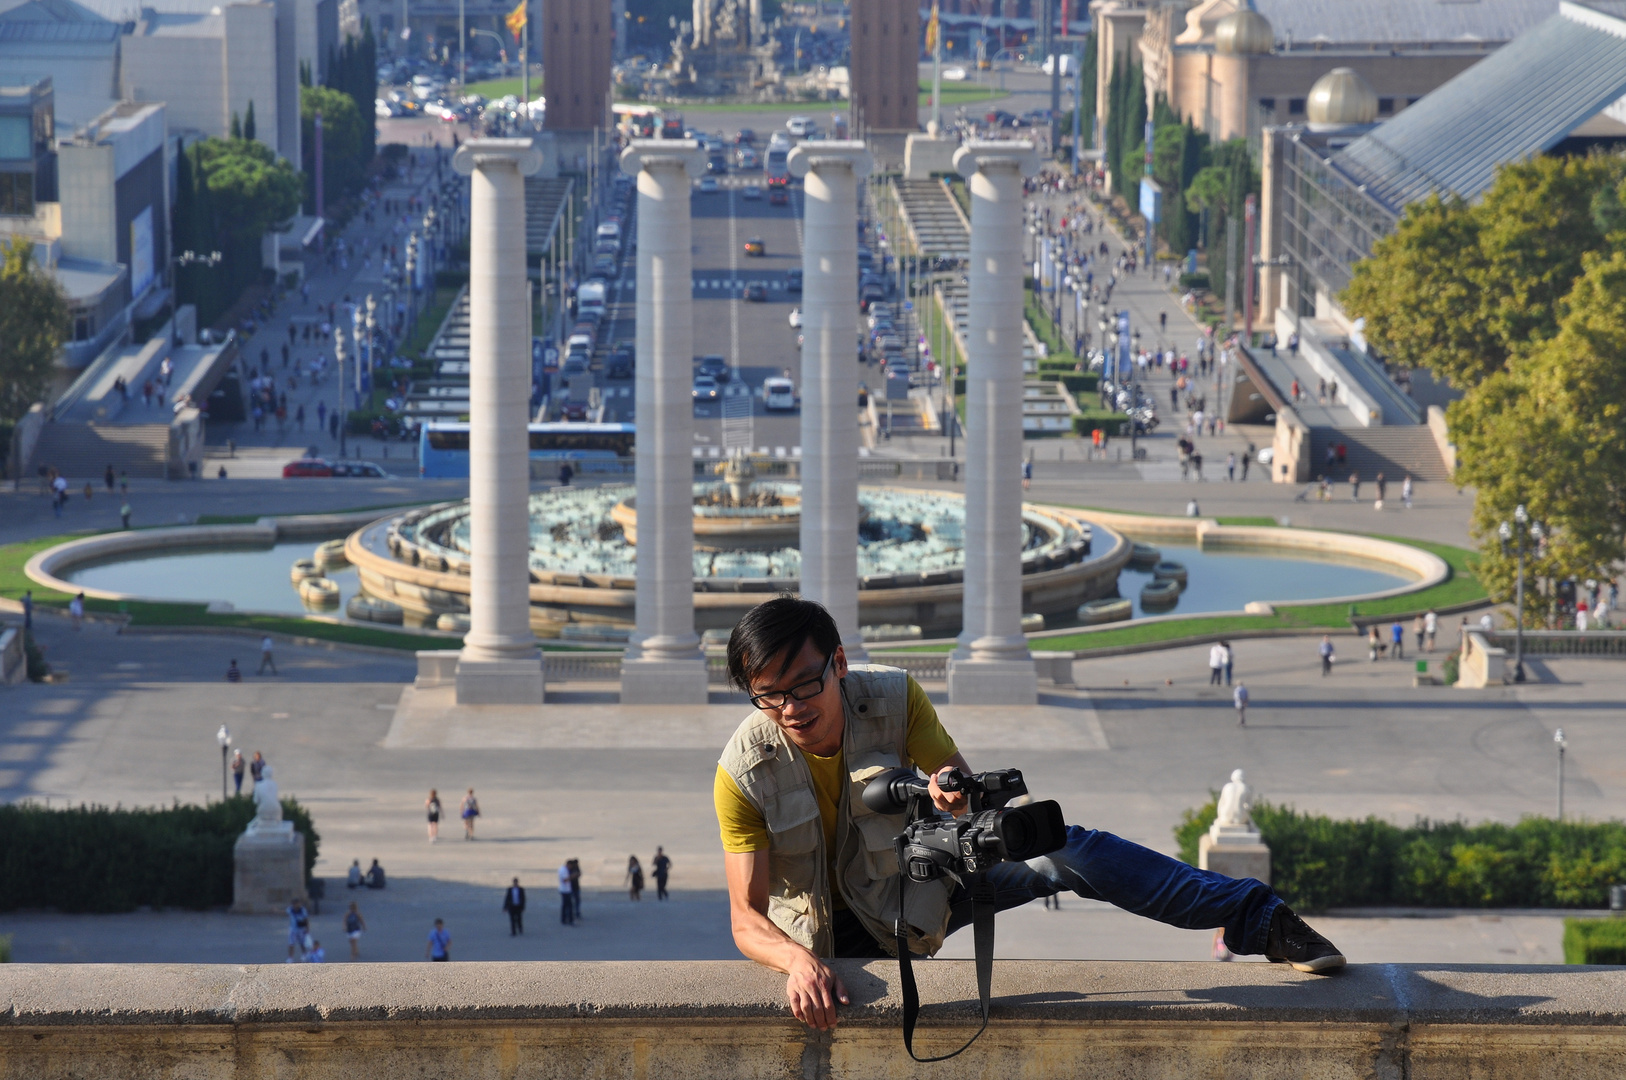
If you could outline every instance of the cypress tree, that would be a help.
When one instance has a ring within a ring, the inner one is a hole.
[[[231,118],[230,125],[230,134],[232,139],[242,139],[244,136],[243,131],[243,127],[240,115],[234,111]]]
[[[253,141],[256,137],[256,127],[254,101],[251,99],[248,103],[246,113],[242,127],[242,138]]]

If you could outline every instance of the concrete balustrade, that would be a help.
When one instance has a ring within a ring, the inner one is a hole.
[[[199,1080],[380,1080],[405,1076],[611,1080],[907,1077],[1114,1078],[1344,1078],[1617,1080],[1626,1057],[1626,968],[1358,965],[1335,977],[1308,976],[1263,963],[997,962],[993,1019],[987,1033],[962,1056],[936,1065],[915,1066],[902,1049],[896,963],[837,961],[852,1000],[833,1034],[813,1033],[787,1015],[783,976],[744,962],[353,964],[248,967],[167,965],[0,965],[0,1080],[173,1076]],[[917,967],[925,1010],[916,1046],[924,1055],[952,1050],[975,1030],[975,981],[969,961],[934,961]]]

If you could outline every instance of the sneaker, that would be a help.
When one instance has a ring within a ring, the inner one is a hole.
[[[1268,933],[1265,955],[1272,963],[1287,963],[1299,971],[1309,973],[1324,973],[1343,968],[1347,960],[1331,942],[1311,928],[1283,903],[1274,913]]]

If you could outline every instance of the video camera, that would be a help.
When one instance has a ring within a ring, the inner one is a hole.
[[[997,890],[985,873],[1003,861],[1027,861],[1060,849],[1066,844],[1067,827],[1059,803],[1049,800],[1012,807],[1006,804],[1029,793],[1020,770],[1009,769],[969,774],[953,768],[938,779],[944,792],[964,792],[968,798],[970,812],[956,819],[937,811],[931,801],[929,781],[906,769],[893,769],[874,777],[865,787],[861,799],[870,810],[884,814],[907,813],[907,823],[895,843],[900,872],[899,911],[895,928],[903,995],[904,1043],[911,1057],[920,1062],[942,1061],[960,1054],[986,1030],[989,1018]],[[924,883],[948,877],[962,885],[973,903],[974,950],[982,1025],[969,1041],[950,1054],[921,1059],[913,1049],[912,1042],[919,1006],[904,916],[904,891],[911,882]]]

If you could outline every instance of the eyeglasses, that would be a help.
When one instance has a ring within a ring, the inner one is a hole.
[[[832,651],[818,677],[799,684],[785,691],[772,691],[761,694],[750,695],[749,699],[756,708],[765,711],[776,711],[782,709],[790,700],[805,701],[821,693],[834,656]]]

